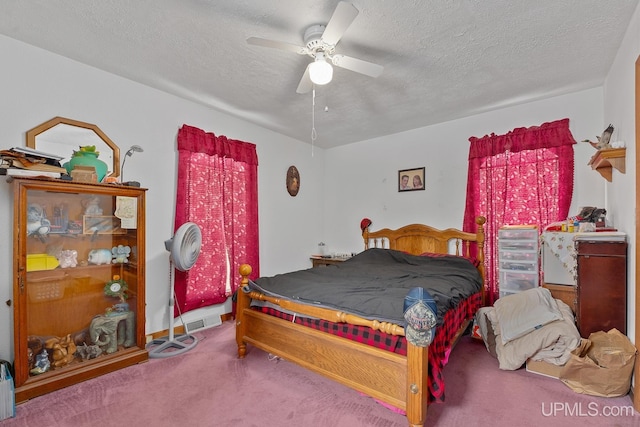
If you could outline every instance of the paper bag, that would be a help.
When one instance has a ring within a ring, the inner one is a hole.
[[[614,328],[608,332],[600,331],[591,334],[588,340],[583,339],[581,345],[572,352],[570,358],[561,371],[559,379],[577,393],[606,397],[615,397],[625,395],[629,392],[636,354],[636,348],[625,335]]]
[[[15,417],[15,405],[14,384],[10,373],[5,364],[0,363],[0,420],[2,420],[11,417]]]

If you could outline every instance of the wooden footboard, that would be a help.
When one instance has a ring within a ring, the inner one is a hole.
[[[250,309],[251,295],[239,290],[237,300],[236,323],[236,336],[239,357],[243,358],[247,353],[247,343],[280,357],[396,407],[406,411],[410,426],[423,426],[425,421],[428,396],[428,349],[407,344],[407,357],[302,326]],[[239,269],[242,276],[242,287],[247,286],[252,267],[244,265]],[[402,327],[393,324],[393,331],[405,334]],[[334,317],[341,317],[336,311]]]

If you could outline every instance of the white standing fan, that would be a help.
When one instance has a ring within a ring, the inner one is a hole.
[[[187,271],[193,267],[199,255],[201,247],[202,239],[201,230],[195,223],[187,222],[180,226],[172,238],[165,241],[165,247],[170,253],[171,274],[170,285],[171,283],[169,306],[169,336],[152,340],[147,344],[146,348],[148,349],[150,358],[161,358],[175,356],[186,352],[192,349],[198,342],[196,338],[188,333],[174,336],[174,307],[175,303],[174,286],[174,268],[183,271]]]

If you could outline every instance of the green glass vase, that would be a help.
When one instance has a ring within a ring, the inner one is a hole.
[[[63,165],[69,174],[77,166],[91,166],[95,168],[98,182],[102,182],[108,170],[107,164],[98,158],[99,153],[87,151],[76,151],[70,161]]]

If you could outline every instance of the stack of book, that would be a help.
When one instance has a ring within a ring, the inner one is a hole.
[[[66,169],[61,166],[60,161],[64,158],[60,156],[39,151],[34,149],[22,147],[15,147],[8,150],[0,150],[0,174],[12,176],[58,178],[67,173]]]

